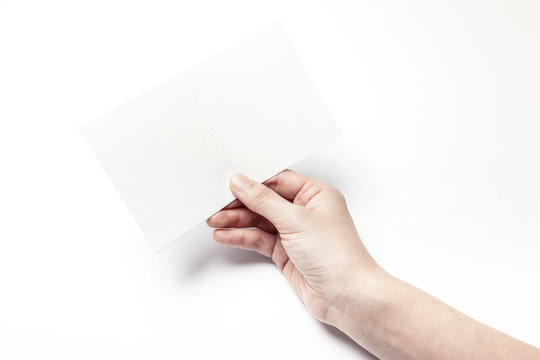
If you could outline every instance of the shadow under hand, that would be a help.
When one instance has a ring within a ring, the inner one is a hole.
[[[338,329],[332,326],[327,324],[321,323],[321,326],[333,337],[339,340],[355,351],[365,359],[377,360],[379,359],[363,348],[355,342],[348,336],[342,332]]]
[[[170,265],[174,266],[174,272],[177,273],[181,281],[192,280],[206,271],[217,266],[223,267],[227,267],[257,263],[273,263],[270,259],[255,252],[229,247],[216,243],[212,237],[212,230],[203,223],[198,226],[162,254],[169,258],[165,261]]]
[[[191,261],[191,263],[185,272],[185,277],[193,277],[200,273],[209,265],[219,263],[223,264],[242,265],[257,263],[272,263],[272,261],[267,257],[255,252],[229,247],[215,243],[208,247],[207,251],[201,254]]]
[[[179,275],[181,281],[189,281],[194,279],[209,269],[214,268],[216,264],[223,266],[239,266],[257,263],[266,263],[273,266],[272,260],[258,253],[241,249],[228,247],[215,242],[212,237],[212,229],[208,228],[205,224],[201,224],[180,240],[168,250],[162,254],[168,257],[166,262],[174,265],[177,271],[180,270]],[[361,347],[345,334],[336,328],[326,324],[320,323],[323,327],[330,335],[349,347],[364,359],[377,360],[377,358],[366,350]]]

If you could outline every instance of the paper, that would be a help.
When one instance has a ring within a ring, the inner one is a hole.
[[[340,133],[299,59],[281,23],[276,23],[121,106],[117,109],[82,127],[82,133],[136,220],[157,251],[164,249],[234,199],[228,187],[228,179],[234,172],[241,172],[261,182],[339,137]]]

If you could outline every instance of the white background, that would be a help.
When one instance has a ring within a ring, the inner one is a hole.
[[[328,181],[344,192],[361,236],[374,257],[390,272],[420,287],[475,318],[533,344],[540,345],[540,162],[540,2],[536,1],[169,1],[1,1],[0,13],[0,358],[109,359],[128,358],[155,359],[223,358],[228,359],[278,358],[347,359],[371,357],[338,332],[313,320],[271,263],[257,255],[215,244],[205,224],[160,255],[154,253],[80,135],[78,127],[275,20],[282,19],[316,85],[345,136],[292,168]]]

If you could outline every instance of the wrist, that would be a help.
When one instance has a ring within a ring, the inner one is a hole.
[[[354,273],[350,282],[350,287],[344,296],[329,309],[328,316],[328,323],[338,328],[352,338],[358,343],[362,345],[366,336],[376,327],[376,319],[381,310],[385,306],[388,293],[397,279],[393,277],[376,264],[370,271],[362,270]]]

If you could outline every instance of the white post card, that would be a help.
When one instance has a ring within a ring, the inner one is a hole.
[[[228,187],[228,179],[234,172],[242,172],[258,181],[262,182],[323,146],[339,137],[340,133],[296,53],[281,22],[272,25],[154,88],[81,128],[82,133],[136,220],[157,251],[162,250],[234,199]]]

